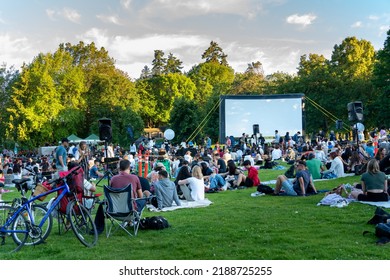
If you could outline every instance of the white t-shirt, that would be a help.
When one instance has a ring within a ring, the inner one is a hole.
[[[331,164],[331,166],[328,171],[325,171],[324,174],[332,172],[337,176],[337,178],[343,177],[345,176],[343,163],[339,157],[335,157],[337,158],[334,158]]]
[[[272,156],[272,160],[277,160],[281,158],[282,156],[282,151],[279,149],[274,149],[271,154]]]
[[[186,179],[189,183],[189,187],[191,190],[191,196],[194,201],[203,200],[204,200],[205,197],[204,192],[204,180],[202,179],[198,179],[194,177],[190,177]]]

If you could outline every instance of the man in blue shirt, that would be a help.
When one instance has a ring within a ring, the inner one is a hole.
[[[57,172],[65,171],[69,170],[67,168],[67,149],[69,144],[69,140],[67,138],[63,138],[61,142],[61,145],[56,148],[55,158],[56,160],[56,166]]]

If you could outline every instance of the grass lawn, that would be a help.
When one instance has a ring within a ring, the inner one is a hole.
[[[71,231],[59,236],[56,222],[46,243],[33,247],[24,247],[21,251],[14,254],[0,255],[0,259],[43,260],[73,260],[77,259],[90,260],[125,260],[129,259],[146,260],[288,260],[333,260],[337,259],[348,260],[385,260],[389,257],[386,247],[375,245],[376,238],[374,235],[362,236],[363,231],[368,230],[374,233],[374,227],[365,223],[374,215],[375,207],[358,203],[352,203],[343,208],[315,205],[323,198],[324,194],[302,197],[265,196],[253,197],[249,196],[256,188],[209,194],[205,194],[213,203],[207,208],[183,209],[170,212],[153,213],[146,210],[143,216],[163,215],[169,222],[172,227],[159,231],[139,231],[138,237],[130,237],[120,230],[107,239],[104,233],[99,236],[98,244],[93,248],[84,248]],[[319,182],[315,184],[318,190],[328,190],[342,183],[358,182],[360,178],[355,176]],[[259,174],[261,181],[274,180],[278,174],[283,174],[285,170],[261,170]],[[17,191],[2,195],[5,200],[18,195]]]

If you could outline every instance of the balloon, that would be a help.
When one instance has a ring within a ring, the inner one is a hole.
[[[172,140],[174,138],[175,134],[173,130],[171,129],[167,129],[166,131],[165,129],[164,136],[167,140]]]

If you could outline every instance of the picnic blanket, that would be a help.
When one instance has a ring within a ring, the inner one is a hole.
[[[206,207],[212,204],[212,202],[208,199],[206,197],[206,199],[198,201],[190,201],[182,200],[181,202],[181,206],[177,206],[174,201],[173,204],[173,206],[169,207],[165,207],[161,210],[160,210],[152,205],[151,204],[147,204],[147,207],[150,211],[155,212],[160,212],[173,211],[178,209],[193,208]]]
[[[384,202],[379,202],[363,201],[355,201],[357,202],[364,203],[362,204],[367,204],[379,207],[390,208],[390,201]]]

